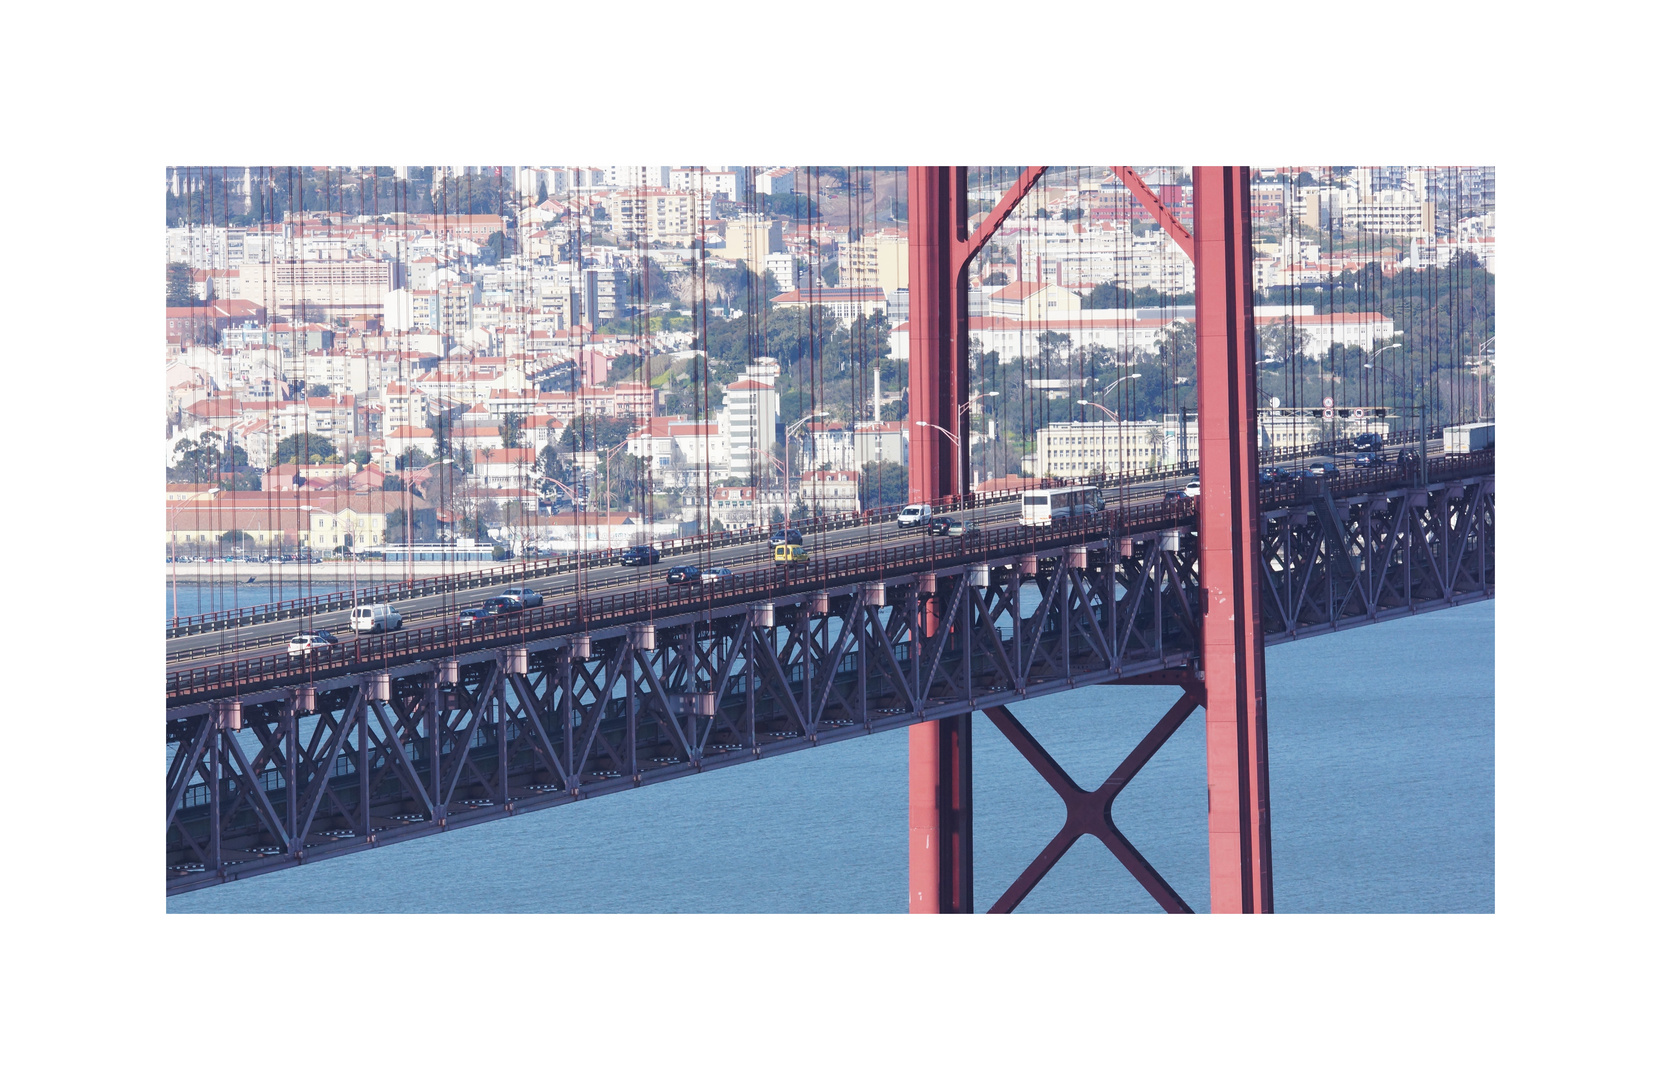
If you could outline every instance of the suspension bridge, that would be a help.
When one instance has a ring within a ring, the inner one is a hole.
[[[354,637],[339,649],[289,656],[289,635],[339,619],[340,601],[174,617],[167,670],[166,885],[172,895],[537,810],[904,727],[910,732],[910,910],[914,912],[1011,911],[1079,838],[1095,836],[1167,912],[1192,910],[1112,821],[1113,799],[1193,713],[1204,712],[1212,911],[1274,911],[1266,646],[1494,597],[1495,450],[1431,442],[1446,427],[1485,416],[1486,401],[1433,402],[1424,389],[1460,386],[1435,368],[1383,380],[1381,352],[1354,361],[1362,408],[1414,418],[1358,463],[1316,474],[1272,472],[1262,442],[1268,370],[1298,388],[1298,350],[1266,356],[1255,315],[1252,170],[1196,166],[1188,205],[1168,206],[1172,191],[1123,166],[1112,177],[1193,265],[1193,367],[1172,354],[1160,404],[1175,402],[1190,369],[1199,493],[1175,497],[1158,471],[1091,476],[1102,508],[1037,527],[1020,523],[1025,488],[998,495],[976,489],[972,405],[991,385],[971,355],[970,273],[1011,215],[1045,183],[1043,166],[975,176],[962,166],[907,169],[909,481],[903,498],[974,523],[958,536],[897,527],[892,507],[805,524],[807,564],[775,564],[765,536],[707,534],[688,540],[684,560],[734,571],[708,583],[670,584],[655,567],[623,567],[610,552],[519,562],[382,588],[407,619],[399,630]],[[971,714],[980,711],[1032,763],[1067,808],[1062,830],[996,898],[974,897]],[[1057,765],[1009,705],[1090,685],[1168,685],[1176,700],[1101,787],[1087,792]],[[514,582],[539,589],[543,604],[465,627],[456,611]],[[1127,382],[1113,412],[1135,413],[1135,382]],[[800,417],[822,407],[808,380]]]

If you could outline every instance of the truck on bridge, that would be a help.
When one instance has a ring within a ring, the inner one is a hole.
[[[1489,449],[1494,446],[1494,422],[1449,425],[1443,429],[1443,449],[1446,454],[1467,454]]]

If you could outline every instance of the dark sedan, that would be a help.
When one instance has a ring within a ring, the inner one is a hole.
[[[494,613],[483,609],[468,609],[460,612],[459,625],[464,628],[472,627],[480,623],[487,622],[495,617]]]
[[[515,597],[503,595],[489,598],[483,602],[482,608],[492,616],[503,615],[524,610],[524,604]]]
[[[660,561],[661,555],[657,548],[646,545],[641,545],[628,548],[621,557],[621,564],[627,566],[651,565]]]
[[[770,539],[770,544],[775,546],[783,544],[803,544],[802,534],[796,529],[781,529],[773,533]]]
[[[701,570],[695,566],[675,566],[670,568],[666,576],[666,583],[671,584],[681,584],[698,585],[701,580]]]
[[[957,523],[955,519],[947,517],[938,517],[930,520],[926,528],[927,536],[940,536],[947,535],[951,527]]]

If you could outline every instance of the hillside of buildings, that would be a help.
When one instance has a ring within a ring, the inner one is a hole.
[[[909,396],[909,261],[904,170],[812,167],[621,166],[245,168],[170,168],[166,204],[166,454],[170,550],[197,554],[233,547],[346,555],[399,544],[468,541],[515,553],[607,544],[904,502],[912,432]],[[1106,168],[1052,168],[971,265],[969,453],[974,485],[1146,471],[1184,461],[1193,419],[1193,265]],[[1389,403],[1396,413],[1364,423],[1388,428],[1411,406],[1449,423],[1492,414],[1494,271],[1492,168],[1287,168],[1259,170],[1252,184],[1253,271],[1265,445],[1296,447],[1339,424],[1310,414],[1327,398],[1357,408]],[[1142,175],[1181,221],[1192,216],[1192,188],[1181,169],[1148,169]],[[992,208],[1013,170],[971,173],[971,228]]]

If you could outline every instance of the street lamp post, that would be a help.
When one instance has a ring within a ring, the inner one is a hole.
[[[1077,399],[1078,404],[1094,407],[1102,411],[1115,423],[1120,423],[1120,418],[1117,413],[1096,402],[1085,399]],[[1142,378],[1142,373],[1134,373],[1116,380],[1101,391],[1103,395],[1109,393],[1118,385],[1129,380]],[[1103,445],[1103,475],[1105,480],[1106,471],[1105,466],[1105,432],[1104,430]],[[1121,438],[1120,447],[1121,475],[1123,471],[1123,447]]]
[[[920,420],[915,420],[913,424],[934,429],[947,437],[953,444],[961,460],[962,446],[958,436],[941,426]],[[955,497],[961,498],[960,494],[954,493]]]
[[[177,512],[189,503],[182,502],[169,513],[169,539],[172,603],[174,619],[179,618],[179,611],[177,603],[177,587],[176,568],[177,564],[176,545],[176,535],[173,528]],[[215,496],[221,489],[217,487],[212,487],[206,492],[206,496]],[[192,502],[197,500],[188,500]]]
[[[803,417],[792,424],[787,426],[784,441],[784,458],[783,465],[785,510],[784,511],[784,525],[787,543],[790,523],[791,509],[789,482],[789,444],[791,439],[801,427],[811,420],[828,415],[822,412],[817,412]]]
[[[606,524],[607,546],[610,546],[611,535],[609,518],[610,514],[610,501],[611,495],[609,482],[610,476],[610,459],[626,446],[626,442],[619,442],[610,450],[605,452],[596,465],[605,467],[605,508]]]
[[[961,450],[961,443],[956,435],[941,426],[920,420],[915,420],[914,424],[931,428],[945,435],[957,447]]]
[[[1000,396],[1000,391],[981,392],[972,390],[968,398],[958,409],[959,426],[961,430],[963,417],[978,399]],[[958,492],[960,500],[969,493],[965,492]],[[966,460],[963,464],[964,468],[969,467]],[[966,486],[972,487],[972,483]],[[962,479],[967,480],[967,476]]]
[[[1382,346],[1370,353],[1363,365],[1363,369],[1370,370],[1374,367],[1373,361],[1383,352],[1401,347],[1401,343],[1397,342]],[[1368,405],[1364,401],[1363,406]]]
[[[1472,357],[1470,366],[1475,369],[1479,380],[1478,391],[1478,422],[1483,421],[1487,415],[1488,398],[1491,392],[1492,364],[1492,354],[1489,355],[1487,363],[1483,364],[1483,356],[1495,342],[1495,336],[1490,336],[1478,345]]]

